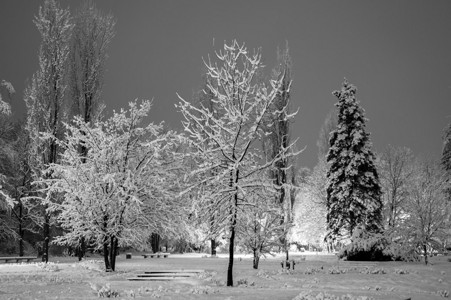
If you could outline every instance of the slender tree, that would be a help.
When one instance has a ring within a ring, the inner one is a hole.
[[[68,61],[70,73],[69,90],[68,94],[72,110],[72,114],[76,115],[80,115],[85,122],[90,122],[98,116],[100,107],[106,59],[108,58],[107,51],[115,34],[115,20],[112,14],[105,14],[97,9],[93,1],[85,0],[80,8],[76,13],[74,19],[74,28],[70,43],[70,53]]]
[[[43,6],[39,8],[39,13],[34,22],[40,33],[42,39],[38,55],[39,61],[39,68],[25,92],[25,100],[27,108],[27,123],[26,128],[30,136],[30,151],[31,155],[30,166],[33,172],[33,179],[39,180],[50,175],[42,172],[47,165],[58,162],[58,146],[55,139],[62,135],[62,120],[65,114],[64,101],[65,93],[67,88],[66,73],[67,60],[69,53],[69,43],[73,27],[68,9],[62,9],[55,0],[46,0]],[[50,239],[51,216],[45,204],[41,209],[43,217],[41,223],[43,230],[43,261],[47,262]],[[40,137],[41,132],[51,134],[53,138],[43,141]]]
[[[381,155],[379,163],[379,170],[383,194],[384,212],[384,222],[386,225],[386,229],[393,230],[397,227],[398,223],[403,216],[405,210],[404,206],[409,196],[409,185],[414,175],[414,159],[412,151],[409,148],[388,146]]]
[[[364,116],[364,112],[356,98],[356,87],[350,84],[345,79],[342,89],[333,93],[338,99],[338,124],[330,139],[330,147],[327,157],[329,168],[327,175],[327,220],[329,233],[328,237],[337,237],[345,235],[352,236],[354,230],[357,226],[361,226],[370,231],[377,231],[381,229],[382,217],[381,187],[380,187],[378,174],[374,163],[375,157],[372,151],[369,136],[365,129],[365,124],[367,120]]]
[[[277,65],[273,70],[273,79],[281,79],[280,91],[271,105],[271,110],[274,114],[269,114],[265,120],[266,130],[271,133],[266,137],[263,145],[269,159],[274,158],[281,150],[289,146],[291,137],[290,126],[292,119],[286,117],[290,115],[291,105],[290,100],[291,96],[292,70],[292,62],[287,42],[285,49],[277,51]],[[283,217],[281,220],[285,225],[285,235],[282,236],[282,242],[287,261],[289,258],[287,234],[292,223],[292,208],[294,203],[295,197],[293,186],[295,183],[295,172],[293,164],[289,157],[283,157],[276,162],[273,168],[271,168],[270,173],[275,185],[279,187],[278,201],[282,208]]]
[[[270,107],[280,91],[283,75],[276,80],[272,80],[270,89],[255,84],[255,75],[262,67],[260,50],[251,54],[244,45],[239,45],[237,41],[233,41],[231,45],[225,44],[223,50],[216,54],[217,62],[209,61],[205,63],[207,68],[207,76],[213,84],[207,85],[215,97],[213,101],[217,106],[217,116],[205,106],[198,107],[180,97],[181,102],[177,105],[184,117],[184,128],[189,137],[193,151],[191,155],[200,163],[190,174],[195,183],[189,190],[198,190],[195,201],[193,214],[203,221],[211,221],[211,227],[217,232],[227,230],[229,238],[229,261],[227,275],[227,286],[233,286],[233,268],[235,239],[237,231],[237,222],[242,212],[242,207],[249,203],[246,192],[259,186],[264,186],[265,182],[253,175],[272,166],[276,161],[295,155],[291,150],[293,142],[282,149],[270,161],[260,157],[256,148],[257,144],[265,133],[262,126],[263,120],[271,111]],[[212,221],[210,211],[218,212]],[[285,109],[277,113],[285,114]],[[294,115],[286,115],[287,119]]]
[[[218,110],[214,101],[214,94],[208,86],[214,84],[208,76],[204,76],[204,84],[203,88],[199,91],[197,100],[199,107],[206,107],[216,118],[217,116]],[[216,256],[216,241],[218,237],[218,233],[214,231],[213,226],[216,213],[214,210],[210,213],[211,217],[209,223],[208,229],[210,241],[210,249],[212,257]],[[214,173],[218,170],[210,170]]]
[[[115,33],[114,31],[115,21],[111,14],[105,14],[97,9],[93,1],[85,0],[80,8],[77,12],[74,18],[74,28],[71,40],[71,49],[68,61],[70,78],[69,83],[69,104],[71,107],[71,114],[81,116],[83,121],[88,123],[98,118],[101,111],[101,97],[107,52],[109,46]],[[86,249],[85,239],[81,239],[76,251],[80,261]],[[83,156],[87,154],[88,149],[81,144],[79,150]]]
[[[11,106],[7,101],[3,101],[2,94],[2,88],[6,89],[9,101],[15,92],[15,91],[11,83],[4,80],[2,80],[0,84],[0,209],[5,209],[9,208],[12,204],[11,198],[8,193],[3,186],[6,183],[9,171],[12,171],[10,167],[11,157],[13,151],[11,148],[11,144],[13,137],[14,127],[9,117],[11,113]],[[3,217],[0,221],[3,223]]]
[[[11,108],[9,103],[2,100],[1,91],[0,92],[0,240],[2,239],[15,238],[16,236],[10,215],[11,210],[14,205],[14,198],[12,194],[13,189],[11,184],[14,179],[15,174],[14,169],[14,161],[17,154],[14,148],[14,143],[16,139],[15,128],[14,124],[11,119]],[[1,81],[0,88],[5,87],[9,96],[15,91],[10,84],[5,81]],[[11,89],[7,89],[10,85]]]
[[[242,208],[243,212],[238,222],[237,227],[240,237],[240,243],[247,250],[253,252],[253,268],[258,269],[260,257],[270,253],[271,250],[275,247],[283,245],[281,242],[286,235],[286,225],[282,222],[282,217],[280,213],[280,205],[273,200],[279,195],[277,189],[266,187],[264,188],[258,187],[256,189],[248,191],[247,195],[249,200],[249,205]],[[265,173],[256,175],[266,177]]]

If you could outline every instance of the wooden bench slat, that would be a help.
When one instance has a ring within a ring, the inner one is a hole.
[[[0,260],[6,261],[4,262],[7,263],[12,260],[15,260],[17,264],[19,261],[26,260],[28,262],[32,261],[30,260],[38,259],[38,257],[28,256],[18,256],[14,257],[0,257]]]

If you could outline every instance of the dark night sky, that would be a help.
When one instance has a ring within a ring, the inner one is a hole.
[[[389,144],[408,147],[423,158],[438,158],[441,154],[443,129],[451,120],[451,0],[345,1],[221,1],[211,0],[200,1],[96,0],[98,8],[112,12],[117,19],[116,36],[110,47],[103,98],[109,109],[124,107],[134,98],[155,99],[150,119],[158,122],[163,120],[173,128],[180,128],[180,115],[173,106],[178,102],[176,92],[188,100],[201,85],[202,58],[220,48],[225,40],[237,39],[252,48],[261,46],[268,73],[274,64],[276,48],[288,40],[294,65],[294,75],[292,99],[294,108],[301,107],[293,126],[293,137],[299,137],[299,147],[308,147],[300,157],[300,165],[312,167],[316,161],[316,142],[320,128],[337,99],[330,92],[340,87],[344,77],[358,87],[358,97],[369,119],[368,127],[376,151],[381,151]],[[22,98],[26,80],[37,70],[37,55],[40,39],[39,34],[32,21],[43,1],[19,0],[0,0],[0,79],[10,80],[17,90],[13,105],[16,115],[23,115],[24,107]],[[80,1],[60,0],[63,7],[77,8]]]

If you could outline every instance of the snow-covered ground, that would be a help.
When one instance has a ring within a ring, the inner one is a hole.
[[[340,273],[333,273],[336,268],[336,258],[332,255],[324,255],[313,253],[304,252],[290,254],[294,258],[301,255],[306,257],[305,261],[297,263],[295,271],[285,272],[281,271],[280,261],[285,256],[281,254],[261,260],[259,270],[252,269],[252,257],[248,255],[238,254],[234,267],[234,278],[235,288],[224,287],[228,262],[227,255],[219,254],[217,258],[209,258],[207,254],[191,253],[170,255],[169,258],[144,258],[138,253],[133,253],[132,259],[125,259],[124,254],[118,257],[116,272],[107,273],[103,271],[102,257],[98,256],[88,258],[80,263],[73,257],[50,258],[52,262],[46,265],[42,263],[14,264],[0,264],[0,299],[98,299],[97,293],[94,289],[104,287],[116,292],[124,299],[138,298],[147,299],[292,299],[301,293],[309,293],[313,295],[323,292],[338,296],[349,294],[355,296],[365,296],[377,299],[443,299],[451,289],[451,264],[445,256],[432,258],[432,265],[426,266],[420,263],[382,262],[375,267],[365,271],[350,269]],[[206,271],[199,276],[178,281],[162,282],[133,282],[126,279],[141,272],[162,269],[201,269]]]

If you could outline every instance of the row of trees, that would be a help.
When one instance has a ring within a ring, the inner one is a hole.
[[[104,15],[88,0],[72,17],[69,10],[61,8],[56,1],[49,0],[44,2],[34,22],[41,35],[41,43],[38,54],[39,68],[30,81],[24,93],[24,98],[27,109],[27,116],[24,124],[16,122],[11,118],[2,117],[2,122],[11,125],[2,128],[9,128],[8,149],[3,148],[2,153],[15,154],[2,161],[2,165],[11,167],[7,177],[3,179],[3,184],[15,203],[10,212],[9,224],[13,224],[7,234],[20,240],[20,256],[24,251],[24,235],[42,233],[44,237],[42,245],[43,260],[47,261],[52,221],[52,213],[48,205],[37,200],[46,196],[41,192],[46,188],[41,181],[45,177],[51,178],[51,174],[45,174],[44,170],[50,165],[59,162],[61,150],[57,141],[62,138],[64,131],[63,122],[67,122],[75,115],[82,115],[85,122],[90,122],[99,111],[99,107],[103,75],[107,49],[114,34],[114,20],[112,15]],[[52,137],[42,140],[42,133]],[[8,213],[3,217],[8,220]],[[85,151],[81,146],[80,151]],[[11,230],[15,227],[19,230]]]
[[[39,54],[39,67],[25,91],[27,116],[25,124],[12,123],[8,116],[11,107],[0,98],[1,120],[5,123],[0,138],[3,147],[1,153],[1,239],[13,238],[19,240],[19,253],[23,256],[25,232],[42,235],[43,260],[48,261],[50,242],[77,249],[80,260],[88,246],[103,253],[106,270],[114,270],[118,247],[146,247],[150,237],[161,236],[175,240],[193,240],[193,231],[204,241],[210,240],[213,255],[217,240],[227,239],[229,256],[227,286],[233,286],[234,251],[238,243],[254,254],[253,268],[258,268],[259,258],[275,246],[282,247],[288,260],[289,232],[301,231],[307,240],[327,240],[330,244],[348,239],[356,253],[381,251],[391,257],[405,256],[408,251],[421,247],[426,255],[428,247],[437,242],[443,243],[449,235],[450,213],[449,189],[451,128],[447,130],[442,167],[428,163],[414,163],[409,150],[390,148],[381,157],[373,154],[363,110],[356,98],[356,88],[345,80],[340,91],[333,92],[338,99],[337,112],[328,119],[320,134],[319,144],[319,164],[311,171],[294,169],[297,150],[290,134],[291,121],[298,113],[291,111],[292,62],[287,47],[278,53],[278,63],[268,80],[264,75],[261,50],[251,51],[234,40],[205,62],[205,84],[198,98],[188,101],[181,97],[176,107],[181,112],[184,134],[168,130],[147,120],[152,103],[148,101],[131,102],[128,109],[123,109],[106,119],[101,100],[104,68],[108,47],[114,35],[115,18],[97,10],[91,2],[86,2],[74,17],[53,0],[46,0],[34,22],[42,36]],[[359,249],[361,239],[374,241],[374,249]],[[2,81],[8,100],[14,92],[11,84]],[[301,207],[297,222],[293,218],[293,206]],[[302,225],[292,230],[293,222]]]
[[[227,238],[229,246],[229,262],[227,285],[233,286],[233,257],[237,242],[253,251],[255,269],[261,255],[275,245],[281,245],[287,250],[287,235],[291,220],[291,207],[294,200],[292,163],[299,151],[294,150],[295,141],[290,141],[289,124],[297,112],[290,113],[291,61],[287,49],[278,53],[279,64],[268,81],[264,79],[261,50],[251,52],[237,41],[225,46],[213,59],[206,62],[206,84],[202,93],[208,96],[207,102],[181,100],[177,107],[183,117],[184,133],[169,131],[160,124],[146,122],[151,105],[149,101],[131,102],[128,109],[115,112],[108,118],[102,113],[101,90],[107,48],[114,35],[114,18],[98,11],[91,2],[86,2],[74,17],[54,0],[46,0],[34,21],[43,39],[39,50],[39,69],[33,76],[24,94],[27,111],[26,123],[15,126],[10,140],[2,139],[13,148],[14,157],[5,157],[2,162],[2,217],[4,237],[19,240],[19,254],[23,255],[25,234],[42,235],[42,261],[48,261],[50,244],[56,244],[78,250],[80,260],[87,246],[103,252],[106,270],[114,270],[118,247],[145,247],[153,233],[175,239],[188,239],[193,228],[199,229],[211,240]],[[9,113],[9,105],[2,101],[2,112]]]

